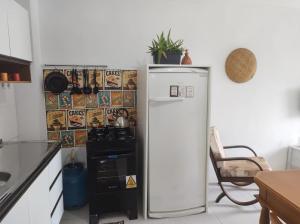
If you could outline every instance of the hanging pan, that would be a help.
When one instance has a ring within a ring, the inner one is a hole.
[[[65,75],[58,70],[54,70],[53,72],[49,73],[45,79],[44,83],[46,91],[50,91],[55,94],[59,94],[66,90],[68,86],[68,81]]]

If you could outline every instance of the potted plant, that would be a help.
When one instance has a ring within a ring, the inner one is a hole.
[[[152,45],[147,48],[149,48],[149,52],[147,53],[151,53],[155,64],[180,64],[180,61],[183,49],[182,44],[183,46],[183,40],[180,39],[174,42],[171,38],[171,31],[170,29],[166,38],[163,31],[160,35],[157,35],[157,39],[152,41]]]

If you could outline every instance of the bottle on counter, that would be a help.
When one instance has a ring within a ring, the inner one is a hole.
[[[182,59],[181,64],[187,64],[185,65],[192,64],[192,61],[189,55],[188,49],[186,49],[185,52],[185,54],[183,58]]]
[[[21,81],[20,74],[21,73],[13,73],[13,81]]]

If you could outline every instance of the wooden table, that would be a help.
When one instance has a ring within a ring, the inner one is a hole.
[[[259,186],[259,201],[262,207],[260,219],[260,224],[269,224],[270,222],[269,214],[270,210],[288,224],[300,224],[300,170],[293,170],[291,171],[267,171],[259,172],[254,179],[255,179],[255,183]]]

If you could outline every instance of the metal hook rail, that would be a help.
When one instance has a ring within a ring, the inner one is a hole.
[[[44,64],[45,67],[91,67],[102,68],[106,68],[109,66],[105,65],[89,65],[81,64],[83,65],[75,64]]]

